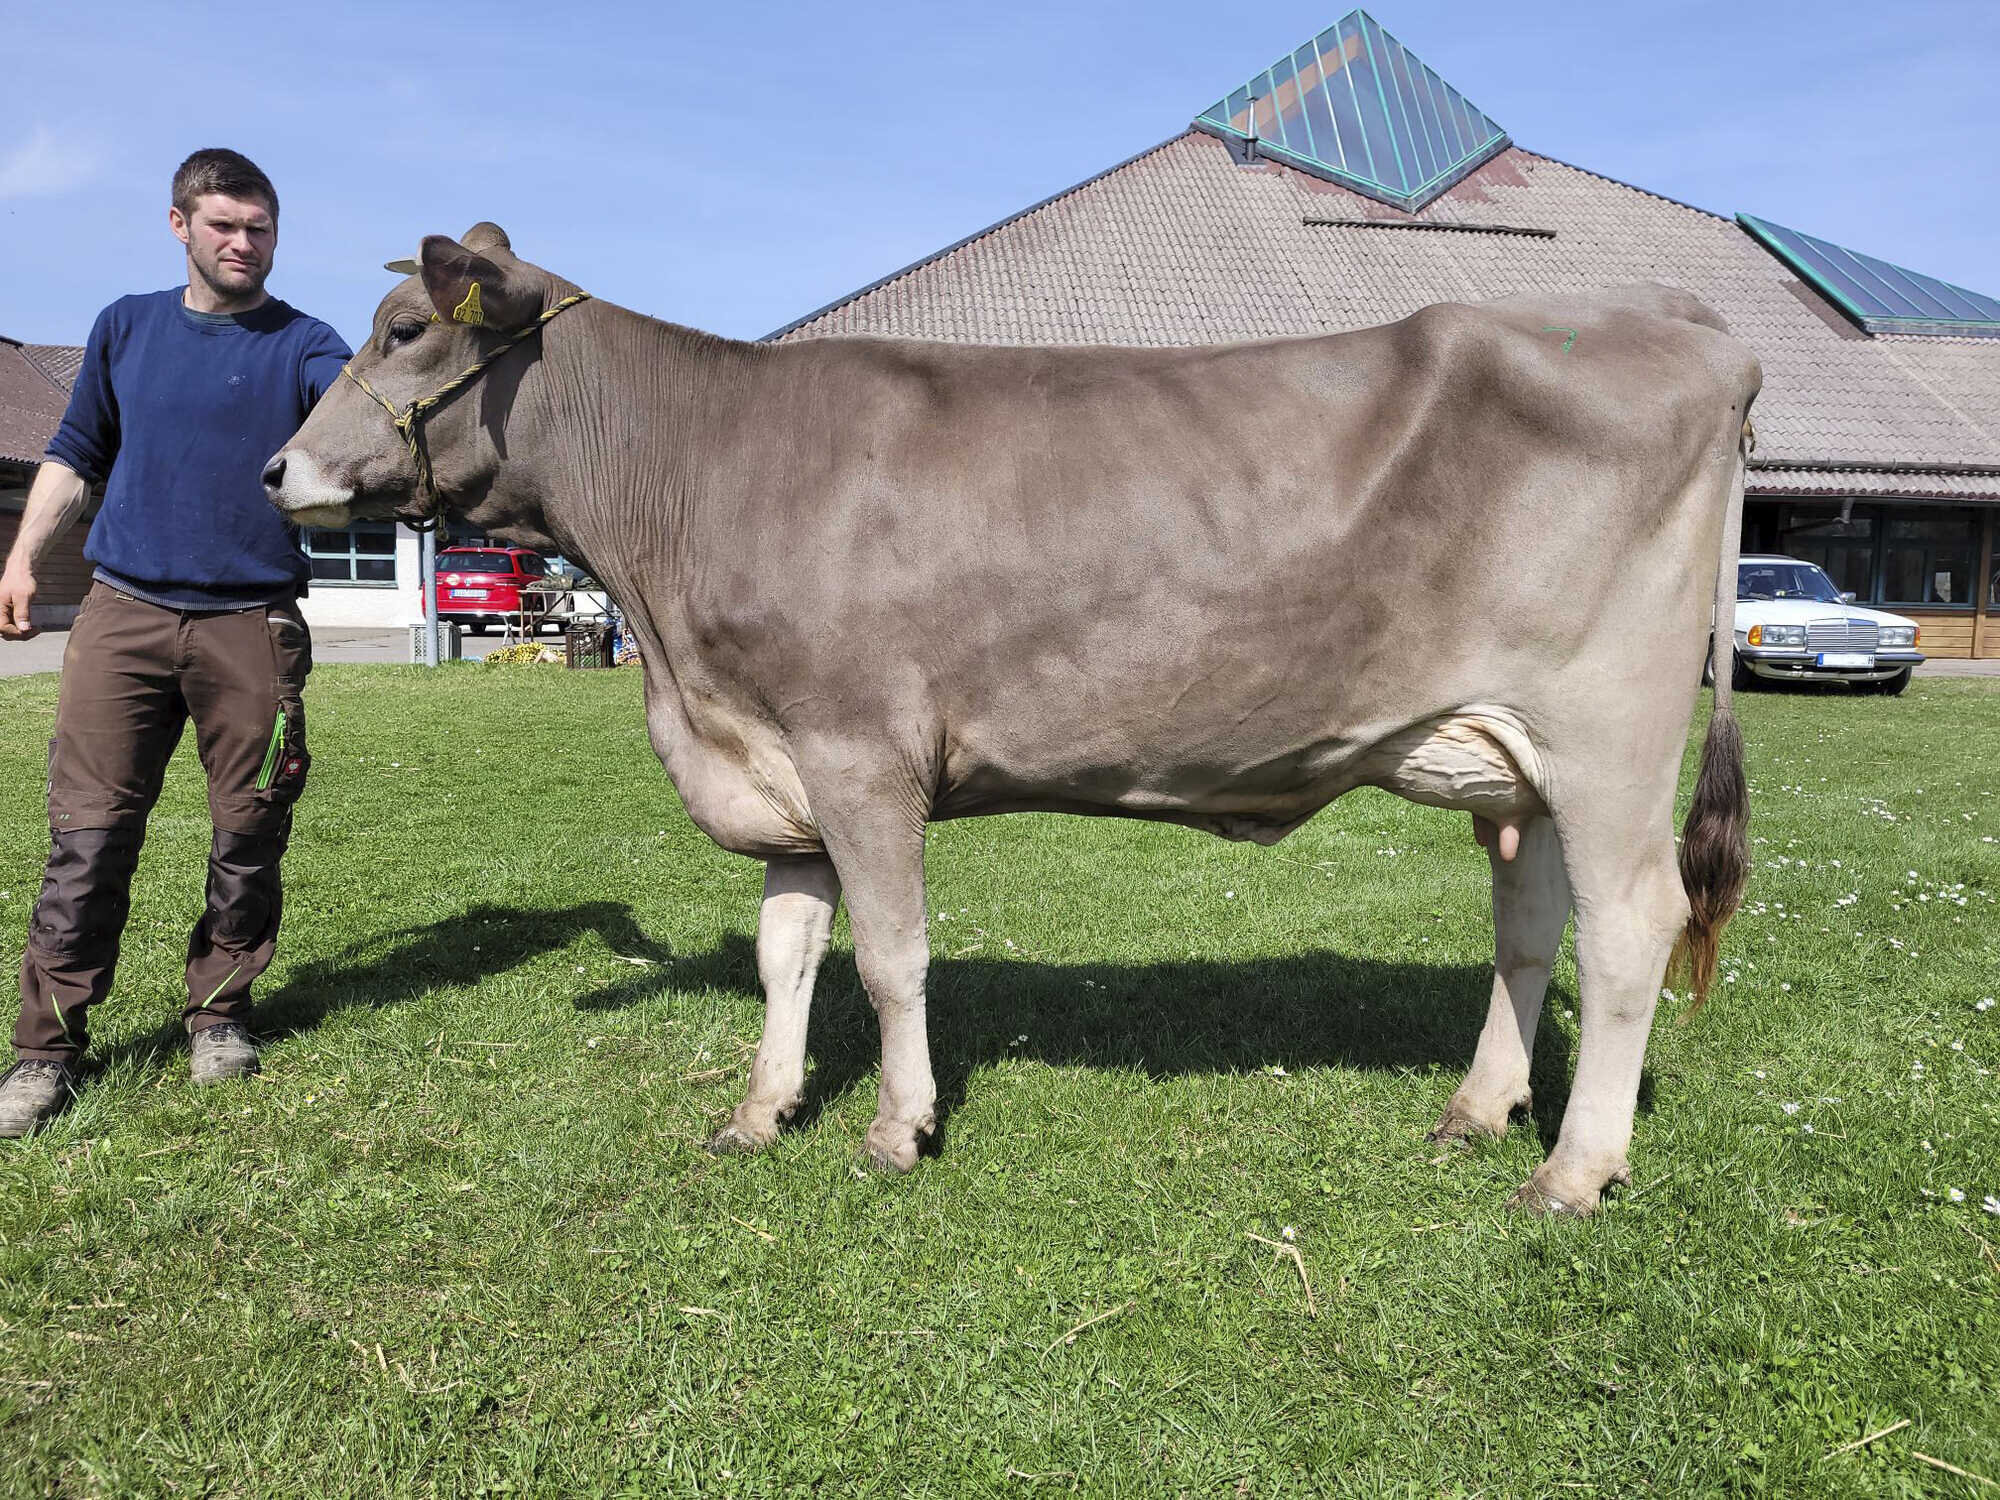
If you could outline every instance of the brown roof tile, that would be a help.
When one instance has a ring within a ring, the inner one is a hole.
[[[1909,473],[1906,491],[1888,466],[1920,471],[1939,465],[2000,467],[2000,340],[1863,336],[1731,220],[1518,148],[1508,149],[1414,215],[1277,164],[1236,165],[1221,142],[1193,130],[773,335],[788,340],[846,333],[1007,344],[1054,343],[1192,344],[1344,330],[1391,321],[1437,301],[1477,301],[1530,290],[1558,293],[1648,279],[1689,289],[1720,313],[1761,358],[1766,380],[1755,414],[1761,461],[1836,462],[1814,471],[1845,483],[1840,463],[1872,466],[1851,488],[1866,493],[1992,495],[1994,480]],[[1435,234],[1323,222],[1340,219],[1555,230],[1554,238],[1483,230]],[[1795,477],[1769,480],[1774,492],[1810,492]]]

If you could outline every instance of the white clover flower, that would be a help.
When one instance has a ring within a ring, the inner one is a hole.
[[[1994,998],[1990,997],[1984,997],[1975,1004],[1974,1009],[1977,1011],[1983,1012],[1994,1007],[1996,1002]]]
[[[1981,1206],[1984,1211],[1990,1214],[2000,1215],[2000,1198],[1989,1194],[1984,1197]]]
[[[1784,1100],[1781,1104],[1781,1108],[1787,1116],[1794,1115],[1798,1112],[1801,1106],[1798,1103]]]

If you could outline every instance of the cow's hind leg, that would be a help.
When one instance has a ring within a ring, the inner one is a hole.
[[[766,997],[766,1017],[746,1096],[708,1146],[711,1151],[729,1154],[754,1152],[770,1145],[801,1102],[808,1022],[815,977],[829,942],[842,886],[833,864],[825,855],[775,858],[768,861],[756,944],[759,975]]]
[[[1666,818],[1642,825],[1616,818],[1568,817],[1559,806],[1557,820],[1576,911],[1580,1002],[1580,1035],[1574,1080],[1555,1150],[1512,1199],[1514,1206],[1541,1212],[1591,1213],[1606,1185],[1629,1181],[1627,1157],[1648,1036],[1670,953],[1689,911]]]
[[[1471,1068],[1428,1138],[1434,1141],[1464,1141],[1475,1136],[1504,1136],[1512,1112],[1531,1103],[1529,1079],[1533,1042],[1552,964],[1570,913],[1570,889],[1553,823],[1547,816],[1534,816],[1521,825],[1518,849],[1512,859],[1505,858],[1498,837],[1489,842],[1495,936],[1495,968],[1488,1014]]]

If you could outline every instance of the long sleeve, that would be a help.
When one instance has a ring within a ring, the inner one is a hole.
[[[121,436],[119,412],[110,370],[116,339],[114,307],[101,311],[87,340],[84,357],[63,418],[46,451],[45,457],[61,463],[92,484],[104,483],[119,452]]]
[[[337,380],[341,370],[351,357],[351,352],[345,342],[333,329],[322,323],[314,323],[313,337],[306,348],[300,367],[302,406],[308,412]]]

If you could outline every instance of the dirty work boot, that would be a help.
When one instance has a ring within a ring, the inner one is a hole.
[[[260,1072],[259,1054],[247,1028],[237,1023],[225,1022],[194,1032],[191,1037],[191,1073],[194,1084],[205,1085],[230,1081]]]
[[[67,1065],[54,1061],[30,1059],[18,1062],[0,1078],[0,1138],[24,1137],[68,1106],[75,1093],[75,1074]]]

